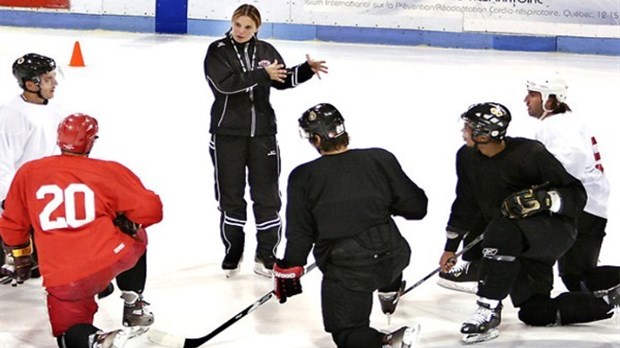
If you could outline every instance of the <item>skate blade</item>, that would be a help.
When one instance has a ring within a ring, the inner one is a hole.
[[[460,283],[447,280],[441,278],[437,281],[437,285],[450,290],[454,290],[458,291],[472,294],[476,294],[478,289],[477,282],[466,282]]]
[[[462,338],[462,342],[465,344],[472,344],[487,341],[498,337],[499,333],[500,332],[496,329],[491,329],[485,333],[480,333],[464,334]]]
[[[235,276],[240,273],[240,269],[238,266],[238,268],[230,270],[224,270],[224,271],[226,278],[231,278]]]
[[[255,262],[254,268],[254,272],[255,274],[266,278],[271,279],[273,275],[273,270],[271,270],[265,267],[259,262]]]
[[[150,327],[151,326],[134,326],[130,327],[124,327],[122,330],[126,332],[128,339],[132,339],[136,337],[144,334],[149,331]]]

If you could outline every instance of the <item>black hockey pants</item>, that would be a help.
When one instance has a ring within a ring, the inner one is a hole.
[[[337,241],[328,250],[326,255],[315,255],[318,260],[322,260],[320,267],[324,274],[322,285],[322,311],[325,330],[331,333],[334,341],[339,348],[381,348],[382,334],[369,326],[374,291],[395,291],[399,289],[402,278],[402,272],[409,263],[411,251],[407,241],[403,238],[394,222],[390,219],[388,223],[374,227],[353,237]]]
[[[558,261],[558,270],[563,282],[568,290],[573,291],[579,291],[584,290],[586,278],[587,272],[592,270],[597,267],[600,252],[605,233],[607,219],[584,212],[579,217],[577,221],[577,237],[574,244],[571,247]]]
[[[280,163],[280,154],[275,135],[270,136],[252,137],[219,135],[213,134],[210,145],[210,154],[214,166],[215,186],[215,194],[221,212],[220,229],[220,234],[226,249],[227,258],[238,261],[243,253],[245,239],[244,228],[247,218],[247,204],[245,200],[246,174],[251,198],[253,202],[253,210],[257,232],[257,253],[268,255],[274,255],[280,240],[281,230],[281,220],[279,214],[281,203],[279,187]]]
[[[547,214],[539,214],[526,218],[513,220],[502,217],[498,217],[492,220],[485,229],[482,242],[483,254],[478,291],[478,295],[486,298],[500,300],[510,294],[513,304],[517,307],[536,294],[549,295],[553,287],[553,266],[558,258],[571,246],[574,241],[576,233],[575,227],[569,221],[557,216],[551,216]]]

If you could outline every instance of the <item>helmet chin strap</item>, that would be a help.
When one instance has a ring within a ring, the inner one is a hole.
[[[43,105],[47,105],[49,101],[49,100],[42,96],[41,92],[41,88],[37,85],[39,87],[37,91],[33,91],[29,90],[24,84],[24,90],[30,93],[36,94],[39,98],[43,100]]]
[[[537,118],[540,120],[544,120],[547,116],[552,115],[554,110],[552,109],[546,109],[545,107],[546,101],[549,101],[548,97],[547,99],[544,103],[541,99],[541,104],[543,111],[542,115]]]

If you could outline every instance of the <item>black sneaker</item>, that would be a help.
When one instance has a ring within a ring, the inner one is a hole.
[[[482,260],[476,260],[471,262],[466,262],[453,268],[447,272],[440,272],[437,284],[445,288],[469,293],[476,294],[477,292],[480,268],[481,268]]]

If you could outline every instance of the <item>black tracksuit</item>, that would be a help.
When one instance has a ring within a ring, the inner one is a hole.
[[[283,262],[292,266],[305,265],[312,247],[317,263],[324,275],[322,283],[322,307],[325,330],[331,333],[339,348],[350,347],[360,348],[381,347],[380,334],[369,326],[373,291],[379,289],[396,291],[399,287],[403,269],[409,264],[410,250],[408,243],[402,236],[391,216],[396,215],[409,219],[423,219],[427,210],[427,196],[403,171],[396,158],[386,150],[376,148],[351,150],[339,154],[325,155],[315,160],[299,166],[291,172],[287,189],[286,230],[287,244]]]
[[[527,139],[506,137],[506,149],[492,157],[487,157],[475,149],[464,146],[458,151],[456,162],[458,180],[456,190],[456,198],[453,204],[448,224],[452,229],[462,233],[475,229],[481,220],[485,222],[484,238],[481,244],[484,253],[477,295],[490,299],[501,300],[510,294],[513,304],[520,309],[519,318],[526,323],[533,325],[547,325],[555,323],[560,318],[560,324],[567,324],[608,318],[609,306],[601,299],[596,298],[590,293],[565,293],[552,300],[549,295],[553,287],[553,264],[573,244],[576,234],[575,221],[585,205],[586,193],[580,181],[569,174],[560,162],[537,141]],[[546,190],[556,190],[561,196],[561,208],[558,213],[542,212],[522,219],[509,219],[501,215],[500,210],[503,200],[511,194],[547,182]],[[446,242],[446,250],[455,251],[461,238]],[[606,288],[616,285],[620,279],[613,276]]]
[[[276,61],[284,65],[282,57],[271,44],[254,38],[243,44],[236,43],[228,33],[224,38],[217,40],[209,46],[204,62],[205,75],[215,98],[211,111],[211,135],[210,152],[215,170],[215,191],[221,213],[220,231],[229,261],[237,262],[243,253],[244,238],[243,227],[246,222],[246,203],[245,198],[246,170],[257,228],[258,252],[265,256],[274,255],[280,237],[281,223],[279,213],[281,202],[278,183],[280,171],[280,154],[275,135],[277,131],[275,114],[269,100],[271,88],[284,89],[291,88],[310,79],[314,74],[307,62],[288,69],[287,79],[282,83],[272,81],[263,67]]]

